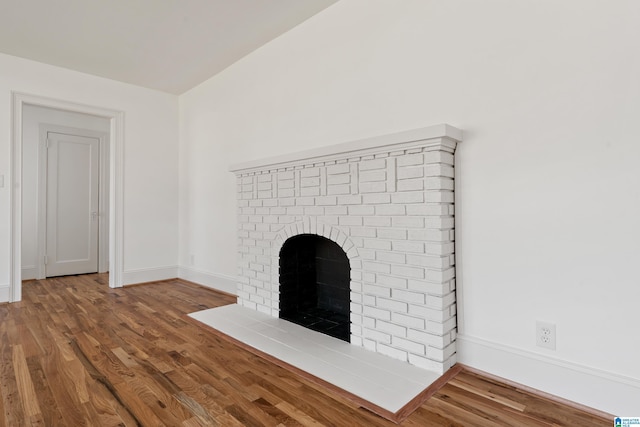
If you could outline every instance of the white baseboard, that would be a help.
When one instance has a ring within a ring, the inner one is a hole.
[[[567,361],[465,335],[457,335],[457,358],[458,362],[543,392],[617,416],[634,416],[639,412],[640,392],[640,380],[577,364]]]
[[[167,267],[163,267],[143,269],[130,270],[122,272],[122,282],[124,286],[128,285],[163,280],[178,278],[178,266],[167,266]]]
[[[21,279],[24,280],[29,280],[36,279],[38,275],[38,270],[36,266],[23,266],[21,270]]]
[[[201,285],[207,287],[234,295],[237,295],[237,279],[233,277],[220,274],[212,273],[181,266],[179,269],[178,277]]]
[[[0,303],[3,302],[7,302],[9,301],[10,293],[10,289],[9,285],[0,285]]]

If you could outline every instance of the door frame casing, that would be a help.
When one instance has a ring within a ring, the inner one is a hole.
[[[108,181],[109,175],[108,169],[109,161],[109,133],[45,123],[39,123],[38,160],[38,186],[37,217],[37,234],[38,238],[37,251],[37,279],[46,279],[46,270],[44,259],[46,252],[47,214],[47,149],[46,145],[49,132],[99,139],[99,193],[98,195],[100,215],[98,217],[99,222],[98,241],[98,272],[102,273],[108,271],[109,260],[108,255],[108,247],[109,189]],[[107,211],[104,211],[103,206],[107,206]]]
[[[10,283],[9,302],[16,302],[22,300],[22,289],[21,254],[22,240],[21,236],[22,224],[22,141],[23,109],[24,105],[32,105],[108,118],[110,122],[109,143],[109,275],[109,287],[114,288],[123,286],[124,222],[123,195],[124,183],[123,173],[124,155],[123,151],[124,141],[124,113],[120,111],[18,92],[12,92],[12,107],[10,169],[10,199],[11,203],[10,226],[10,256],[9,277]]]

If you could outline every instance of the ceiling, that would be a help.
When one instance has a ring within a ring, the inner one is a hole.
[[[170,93],[180,94],[199,84],[248,54],[329,6],[338,0],[55,0],[0,0],[0,52]]]

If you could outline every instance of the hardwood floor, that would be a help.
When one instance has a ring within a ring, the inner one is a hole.
[[[179,280],[115,289],[107,288],[107,275],[87,275],[25,282],[22,303],[0,304],[0,426],[44,425],[49,426],[256,426],[389,426],[396,425],[371,413],[330,391],[246,351],[185,319],[186,313],[234,302],[234,298]],[[600,418],[468,371],[463,371],[406,419],[401,426],[612,426],[612,419]]]

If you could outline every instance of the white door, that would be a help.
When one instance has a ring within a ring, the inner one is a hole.
[[[47,152],[46,248],[45,265],[46,277],[98,272],[99,155],[100,144],[98,138],[49,132],[47,140],[48,147]]]

